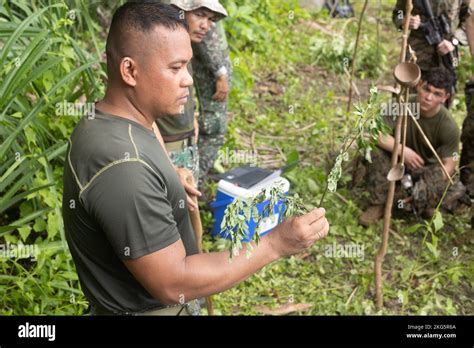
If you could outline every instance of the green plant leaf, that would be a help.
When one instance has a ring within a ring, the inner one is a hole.
[[[443,218],[441,212],[438,210],[437,210],[434,217],[433,218],[434,232],[436,232],[440,230],[444,225]]]
[[[30,234],[32,229],[31,226],[27,225],[24,226],[19,228],[18,229],[19,233],[21,238],[23,242],[26,242],[26,240]]]

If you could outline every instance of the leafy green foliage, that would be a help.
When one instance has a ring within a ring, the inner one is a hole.
[[[286,196],[281,185],[275,185],[268,188],[262,189],[260,193],[247,200],[240,199],[236,199],[226,207],[221,225],[221,229],[224,233],[224,237],[230,239],[228,248],[231,260],[233,255],[237,256],[243,247],[243,240],[249,236],[249,224],[252,219],[257,226],[255,231],[252,236],[252,240],[258,245],[260,239],[259,228],[265,218],[273,216],[279,203],[278,214],[282,216],[286,219],[292,216],[298,216],[306,213],[309,211],[301,199],[298,194]],[[252,243],[247,243],[247,257],[250,257],[250,252],[252,248]],[[258,206],[264,206],[261,213],[258,212]]]
[[[281,206],[283,215],[285,219],[294,215],[298,216],[310,212],[298,195],[286,195],[280,185],[264,189],[254,197],[247,200],[236,199],[226,208],[221,225],[221,229],[230,240],[229,248],[230,256],[237,255],[242,246],[242,242],[248,234],[248,224],[252,218],[258,227],[264,217],[273,215],[275,208],[280,201],[285,203]],[[368,103],[364,106],[360,103],[355,106],[354,114],[357,118],[354,128],[345,137],[334,164],[327,178],[326,188],[320,200],[319,207],[323,204],[326,192],[335,192],[339,181],[342,175],[342,162],[349,159],[349,150],[354,142],[357,142],[358,149],[368,157],[371,149],[375,147],[380,133],[388,133],[388,128],[382,120],[380,113],[380,106],[378,102],[378,93],[376,88],[371,88]],[[265,204],[263,211],[259,214],[257,207],[268,200],[268,204]],[[259,233],[255,232],[251,241],[259,242]],[[314,181],[309,181],[310,185]]]
[[[380,225],[365,228],[359,225],[357,220],[363,206],[360,201],[365,195],[350,188],[350,162],[342,161],[342,168],[336,194],[327,195],[324,206],[331,228],[328,236],[305,253],[275,262],[241,284],[213,297],[216,314],[229,315],[260,315],[259,305],[272,308],[293,303],[311,303],[313,308],[303,314],[318,315],[373,315],[377,314],[464,315],[473,313],[472,297],[474,286],[474,260],[470,251],[473,246],[466,216],[443,215],[443,227],[435,234],[438,239],[433,241],[427,226],[424,221],[414,218],[393,221],[390,245],[384,266],[387,271],[384,284],[385,308],[377,312],[373,301],[374,291],[373,261],[380,242]],[[245,138],[255,131],[255,148],[280,148],[285,155],[297,150],[301,161],[298,169],[285,174],[291,183],[291,191],[296,194],[308,205],[317,206],[324,191],[328,173],[333,165],[347,134],[351,134],[358,117],[344,113],[347,92],[342,75],[343,57],[352,57],[352,50],[333,37],[318,29],[311,30],[299,24],[299,17],[287,28],[289,40],[282,38],[268,42],[256,41],[254,45],[274,45],[270,50],[253,55],[239,47],[245,47],[246,41],[233,36],[234,55],[248,66],[256,88],[262,83],[275,82],[284,88],[281,94],[258,93],[239,89],[235,86],[230,100],[235,116],[230,124],[226,144],[231,149],[246,149]],[[377,61],[377,41],[374,18],[380,19],[380,61],[385,73],[377,83],[390,83],[393,78],[390,70],[398,61],[398,49],[396,43],[399,37],[391,22],[391,14],[395,1],[382,2],[382,10],[370,5],[363,31],[367,38],[362,40],[357,61],[357,77],[366,78],[371,71],[365,67],[364,56]],[[327,28],[336,28],[343,33],[344,43],[350,43],[355,37],[355,27],[347,20],[330,20],[318,13],[310,15],[310,19]],[[330,257],[327,252],[330,248],[352,244],[359,245],[364,249],[363,257]],[[326,44],[327,52],[340,45],[345,52],[337,56],[316,55],[309,44],[318,41]],[[224,250],[228,247],[223,239],[214,240],[205,233],[204,246],[205,251]],[[272,20],[265,23],[267,32],[276,32],[283,27],[279,17],[273,17],[270,13],[258,13]],[[356,81],[364,100],[368,95],[364,87],[370,85],[370,81]],[[466,111],[462,106],[454,111],[456,119],[461,124]],[[364,132],[370,137],[378,126],[366,123]],[[437,246],[438,258],[434,257],[425,241]],[[212,217],[207,211],[204,223],[210,226]],[[472,64],[465,64],[464,71],[472,71]],[[250,1],[238,1],[239,5],[254,4]],[[240,103],[243,94],[249,97],[244,103]],[[289,106],[297,106],[294,113],[289,112]],[[355,151],[349,147],[349,159]],[[379,101],[386,101],[381,93]],[[272,136],[259,138],[260,134]]]
[[[313,64],[322,67],[339,74],[344,74],[344,70],[350,71],[352,65],[353,53],[355,45],[355,40],[353,40],[356,31],[356,27],[355,23],[349,23],[341,26],[341,29],[332,36],[315,36],[310,39],[310,49],[314,58]],[[382,75],[387,67],[387,53],[384,47],[371,35],[363,34],[360,39],[360,48],[356,64],[356,76],[362,79],[368,78],[375,79]],[[363,31],[371,31],[373,26],[364,22],[364,26]]]
[[[8,315],[55,314],[83,314],[87,307],[64,238],[60,210],[65,142],[78,118],[55,116],[55,102],[62,101],[95,100],[103,93],[104,63],[99,60],[104,48],[103,30],[95,16],[97,4],[75,0],[55,3],[49,0],[19,1],[2,2],[0,9],[0,77],[2,81],[0,88],[0,244],[33,245],[39,247],[34,257],[8,257],[0,260],[0,313]],[[333,20],[320,13],[310,13],[298,7],[297,1],[247,0],[223,0],[230,15],[224,22],[228,34],[234,75],[230,104],[233,117],[225,143],[231,149],[246,149],[243,138],[255,131],[255,146],[278,147],[289,161],[290,154],[298,153],[302,162],[299,168],[285,175],[291,181],[293,194],[308,206],[317,206],[324,191],[328,172],[339,154],[339,146],[353,127],[352,118],[343,111],[345,90],[343,67],[350,67],[356,27],[352,20]],[[428,224],[415,219],[394,221],[394,232],[385,267],[389,270],[385,284],[387,304],[383,312],[377,313],[373,304],[373,258],[380,243],[380,234],[377,226],[366,229],[358,225],[359,199],[349,187],[348,162],[341,159],[340,179],[338,173],[337,194],[327,196],[325,205],[331,226],[330,234],[304,254],[275,262],[238,286],[213,297],[216,314],[258,314],[257,305],[273,306],[302,302],[314,304],[308,314],[319,315],[350,314],[473,314],[474,265],[466,218],[462,216],[443,216]],[[375,13],[369,6],[356,66],[356,77],[391,79],[390,67],[399,59],[393,51],[398,36],[389,20],[394,1],[383,2],[383,11]],[[363,258],[328,257],[328,247],[351,244],[364,246]],[[459,82],[467,79],[474,68],[464,47]],[[213,240],[205,233],[203,249],[207,251],[226,250],[225,240]],[[462,95],[458,94],[454,107],[456,121],[461,124],[466,112]],[[258,86],[269,81],[281,87],[281,92],[275,94],[258,92]],[[314,21],[341,34],[335,36],[307,27],[305,21]],[[376,37],[374,16],[381,20],[383,41]],[[201,209],[204,226],[212,225],[212,214]],[[364,132],[370,134],[371,124],[367,123]],[[300,215],[298,211],[288,211],[288,215]],[[360,87],[363,98],[367,91]],[[110,2],[99,6],[111,7]],[[275,138],[261,138],[269,134]]]
[[[57,104],[64,102],[78,103],[79,99],[93,101],[103,90],[98,81],[104,76],[103,65],[99,64],[101,48],[96,37],[99,26],[90,19],[89,8],[80,1],[71,2],[69,8],[63,2],[51,5],[49,1],[34,1],[28,4],[22,1],[4,3],[0,10],[0,44],[2,48],[0,55],[0,77],[2,81],[0,96],[0,163],[0,221],[2,225],[0,232],[0,244],[13,246],[25,245],[38,247],[35,259],[21,259],[15,253],[3,260],[0,281],[0,294],[3,299],[0,312],[8,314],[37,314],[54,313],[81,314],[86,306],[65,240],[61,211],[61,202],[63,162],[67,145],[66,140],[78,118],[57,113]],[[84,43],[90,41],[95,43],[93,51]]]

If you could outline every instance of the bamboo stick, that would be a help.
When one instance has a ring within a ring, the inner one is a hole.
[[[389,184],[389,188],[385,205],[383,230],[382,237],[382,242],[375,259],[375,264],[374,266],[375,276],[376,307],[379,309],[383,307],[383,289],[382,266],[387,250],[389,237],[393,203],[395,190],[395,181],[391,181]],[[404,27],[402,39],[402,44],[400,58],[400,62],[405,62],[410,18],[413,7],[412,0],[407,0],[406,5],[404,23]],[[395,129],[395,140],[392,152],[391,163],[392,168],[396,165],[398,157],[398,149],[400,145],[402,116],[398,116],[398,117]],[[398,97],[400,103],[401,97],[399,94]]]

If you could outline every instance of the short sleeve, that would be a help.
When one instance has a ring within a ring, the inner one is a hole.
[[[435,149],[441,159],[455,156],[455,154],[459,154],[460,133],[459,129],[454,121],[450,122],[446,122],[441,132],[440,138],[440,144],[442,144]]]
[[[159,175],[147,166],[137,161],[130,161],[116,164],[100,173],[90,184],[81,197],[84,205],[104,233],[116,255],[121,259],[135,259],[164,248],[179,240],[180,236],[173,215],[172,208],[166,196],[166,189]]]

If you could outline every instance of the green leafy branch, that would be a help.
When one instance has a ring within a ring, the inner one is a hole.
[[[297,194],[286,194],[283,190],[281,185],[276,185],[269,188],[264,189],[254,197],[246,200],[236,199],[227,207],[220,227],[225,237],[229,239],[229,246],[230,258],[238,255],[243,246],[242,244],[249,231],[248,221],[252,218],[258,228],[251,239],[258,245],[260,238],[258,229],[264,219],[273,215],[278,204],[284,202],[279,208],[278,213],[283,215],[284,219],[294,216],[299,216],[308,213],[311,207],[304,203],[303,199]],[[360,103],[356,105],[353,114],[358,117],[355,125],[344,139],[341,148],[333,166],[327,178],[325,188],[319,203],[319,207],[323,205],[327,192],[335,192],[339,181],[342,175],[342,163],[349,160],[349,150],[355,142],[367,160],[371,161],[370,152],[376,145],[380,132],[388,134],[388,128],[383,121],[380,114],[380,105],[378,101],[378,93],[376,88],[372,86],[368,103],[364,106]],[[269,200],[259,215],[257,206]],[[246,250],[248,258],[252,249],[252,244],[248,242]]]
[[[355,111],[352,113],[358,117],[354,127],[351,130],[344,138],[341,148],[333,166],[327,178],[326,186],[318,206],[322,206],[327,192],[335,192],[339,181],[342,175],[342,163],[349,160],[349,150],[355,142],[358,149],[365,157],[371,163],[371,151],[376,146],[380,132],[384,134],[389,133],[389,129],[382,119],[380,112],[380,104],[378,100],[378,92],[376,87],[370,88],[370,95],[369,100],[365,107],[360,103],[354,105]]]
[[[268,188],[264,188],[254,197],[246,200],[236,199],[227,207],[222,221],[220,227],[223,232],[225,237],[229,237],[229,244],[230,260],[234,256],[238,256],[243,247],[242,243],[248,235],[249,229],[248,222],[251,218],[256,224],[257,228],[252,239],[257,245],[260,240],[259,227],[265,218],[271,217],[277,209],[279,215],[283,214],[284,219],[294,216],[299,216],[309,212],[309,208],[298,194],[290,195],[286,195],[281,184],[277,184]],[[261,213],[259,214],[257,206],[268,200],[268,204],[264,205]],[[246,252],[249,258],[252,248],[252,244],[248,242]],[[276,210],[279,203],[285,203],[280,205]]]

